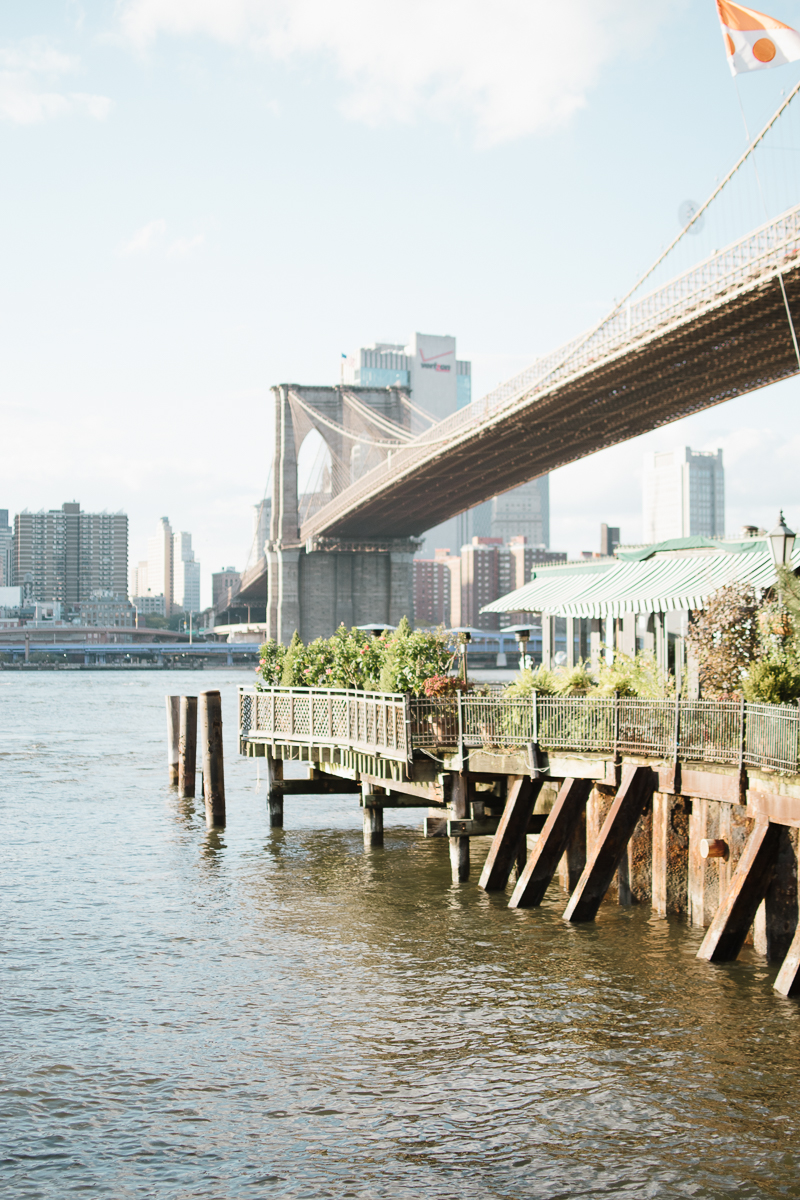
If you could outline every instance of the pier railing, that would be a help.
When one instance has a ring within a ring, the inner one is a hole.
[[[240,737],[251,741],[273,741],[291,745],[342,747],[403,761],[411,755],[408,735],[408,702],[405,695],[338,689],[298,688],[272,688],[264,690],[242,687],[239,691],[239,715]]]
[[[524,699],[467,695],[430,699],[391,694],[332,689],[240,688],[240,735],[246,740],[313,746],[339,746],[404,761],[417,749],[431,755],[444,748],[508,751],[534,743],[545,750],[586,754],[621,754],[752,767],[800,775],[800,709],[795,705],[748,704],[740,701],[656,700],[622,697],[569,697],[535,696]]]

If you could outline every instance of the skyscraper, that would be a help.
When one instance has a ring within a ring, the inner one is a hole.
[[[724,475],[722,451],[694,451],[687,447],[664,452],[645,454],[643,482],[643,539],[648,543],[691,536],[724,537],[725,527],[724,500]]]
[[[342,382],[367,387],[408,386],[411,390],[413,402],[428,413],[438,422],[471,403],[471,362],[456,359],[456,341],[455,337],[415,333],[407,344],[375,343],[346,357],[342,366]],[[483,503],[427,531],[417,557],[432,561],[435,549],[447,546],[455,556],[474,536],[498,538],[505,543],[512,537],[524,536],[532,546],[549,546],[549,477],[544,475]]]
[[[98,592],[125,597],[127,593],[128,520],[125,513],[84,513],[77,502],[64,503],[61,509],[31,513],[26,510],[15,515],[12,551],[12,583],[22,587],[26,599],[41,602],[57,601],[68,607],[90,600]]]
[[[13,534],[13,529],[8,523],[8,509],[0,509],[0,586],[11,586],[11,577]]]
[[[173,602],[175,607],[187,612],[200,612],[200,563],[196,561],[192,547],[190,533],[181,532],[173,535]]]
[[[153,595],[164,595],[165,615],[170,616],[173,610],[174,583],[173,533],[168,517],[162,517],[159,521],[156,534],[148,540],[147,581],[147,591]]]

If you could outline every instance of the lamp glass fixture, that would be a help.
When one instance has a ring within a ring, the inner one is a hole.
[[[791,562],[791,557],[796,536],[786,525],[782,510],[779,515],[778,525],[768,533],[767,538],[775,567],[789,566]]]

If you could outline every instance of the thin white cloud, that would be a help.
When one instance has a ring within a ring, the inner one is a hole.
[[[119,254],[124,257],[141,255],[153,252],[163,253],[170,257],[182,258],[190,255],[205,243],[205,235],[201,233],[191,237],[179,237],[167,242],[167,221],[163,218],[158,218],[147,223],[134,234],[132,238],[120,246]]]
[[[316,55],[328,59],[348,89],[341,106],[348,116],[370,125],[412,121],[423,114],[442,120],[470,119],[482,144],[502,142],[558,126],[585,105],[587,93],[609,62],[639,51],[675,7],[642,4],[640,0],[496,0],[387,0],[379,4],[369,0],[218,0],[122,0],[120,18],[123,35],[141,49],[163,34],[186,37],[200,34],[231,45],[242,45],[286,61]]]
[[[0,119],[19,124],[32,124],[74,113],[101,120],[107,116],[113,104],[108,97],[83,92],[67,91],[54,87],[62,75],[76,72],[79,66],[77,60],[36,41],[10,46],[0,46]]]
[[[172,257],[185,257],[191,254],[204,244],[205,238],[203,234],[199,234],[189,238],[179,238],[170,244],[167,251],[168,255]]]
[[[119,252],[123,256],[131,256],[145,253],[163,243],[166,233],[167,223],[162,217],[149,222],[136,232],[132,238],[121,246]]]

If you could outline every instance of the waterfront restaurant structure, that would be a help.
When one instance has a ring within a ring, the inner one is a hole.
[[[526,615],[541,617],[543,665],[573,665],[582,657],[597,662],[603,654],[609,662],[616,650],[633,656],[638,650],[654,653],[660,666],[682,673],[685,663],[685,638],[690,611],[700,609],[719,588],[730,583],[748,583],[757,589],[771,588],[777,579],[767,537],[752,537],[737,541],[691,537],[667,541],[636,549],[618,550],[615,560],[583,561],[547,567],[535,567],[530,582],[484,607],[483,611],[512,614],[514,623],[523,624]],[[792,554],[793,570],[800,570],[800,546]],[[566,646],[556,655],[556,646]]]

